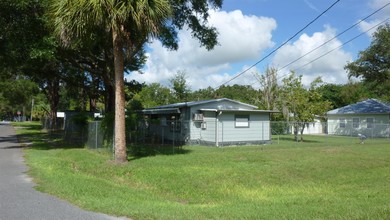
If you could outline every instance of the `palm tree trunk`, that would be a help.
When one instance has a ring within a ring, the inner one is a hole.
[[[125,135],[125,107],[124,84],[124,57],[122,49],[122,42],[119,35],[118,31],[114,29],[112,30],[113,40],[114,63],[115,79],[115,123],[114,130],[115,152],[115,161],[120,163],[127,162],[126,142]]]

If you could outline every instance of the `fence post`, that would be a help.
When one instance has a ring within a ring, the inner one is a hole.
[[[172,123],[172,140],[173,146],[174,148],[175,140],[175,121],[170,122]]]
[[[99,148],[97,147],[98,143],[98,130],[97,121],[95,121],[94,125],[95,123],[95,149]]]
[[[161,137],[162,145],[164,145],[164,128],[162,125],[162,130],[161,128],[162,132]]]

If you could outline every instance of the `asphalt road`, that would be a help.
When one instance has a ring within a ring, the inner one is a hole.
[[[34,190],[34,184],[31,180],[25,173],[28,169],[24,162],[22,150],[17,140],[14,129],[11,125],[4,124],[0,124],[0,220],[50,220],[65,219],[74,220],[78,219],[83,220],[107,220],[126,219],[113,217],[103,214],[85,211],[65,201],[44,193]]]

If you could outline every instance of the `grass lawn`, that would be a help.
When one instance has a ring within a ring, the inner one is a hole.
[[[159,155],[137,158],[130,157],[130,162],[124,165],[117,165],[111,161],[112,155],[106,151],[67,147],[49,138],[47,134],[41,132],[32,124],[25,123],[16,125],[28,127],[16,129],[22,140],[29,139],[35,143],[25,150],[25,157],[30,169],[29,173],[38,185],[37,189],[70,201],[82,208],[119,216],[125,216],[135,219],[390,219],[390,139],[376,140],[372,139],[361,145],[356,138],[336,137],[330,138],[307,136],[307,141],[302,143],[293,142],[290,136],[277,137],[272,145],[229,147],[222,148],[195,146],[185,146],[179,153],[170,155]]]

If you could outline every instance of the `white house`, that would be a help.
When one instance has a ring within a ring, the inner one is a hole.
[[[219,146],[247,144],[258,144],[269,143],[271,140],[270,113],[275,111],[258,110],[256,106],[251,105],[225,98],[211,100],[186,102],[160,106],[143,110],[142,112],[150,122],[147,127],[153,133],[163,139],[170,140],[179,141],[184,144],[201,144]]]
[[[390,105],[375,99],[367,99],[367,100],[346,106],[336,109],[327,112],[328,122],[328,134],[341,135],[356,136],[360,133],[365,135],[368,137],[390,137]]]
[[[319,118],[320,117],[316,117],[313,122],[309,122],[305,123],[305,126],[303,130],[303,134],[312,134],[310,135],[319,134],[325,134],[326,132],[326,123],[321,121]],[[294,130],[295,132],[294,126],[291,126],[291,134],[294,134]],[[299,131],[298,131],[299,133],[301,132]]]

